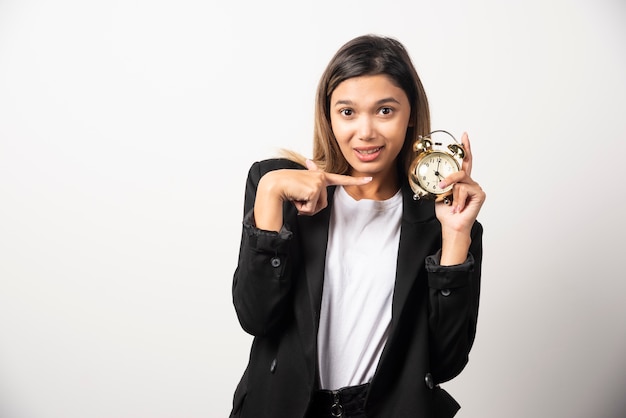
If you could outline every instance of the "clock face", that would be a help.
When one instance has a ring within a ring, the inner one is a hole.
[[[455,172],[459,171],[459,167],[453,157],[447,154],[439,152],[432,152],[424,157],[420,162],[415,169],[415,176],[421,187],[428,192],[435,194],[442,194],[452,189],[452,185],[442,189],[438,186],[440,181]]]

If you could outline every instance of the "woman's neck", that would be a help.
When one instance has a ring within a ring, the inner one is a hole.
[[[364,185],[352,186],[344,186],[344,188],[351,197],[356,200],[367,199],[381,201],[389,199],[395,195],[400,187],[400,184],[397,171],[394,168],[393,172],[383,174],[373,175],[372,181]],[[361,176],[358,174],[351,174],[357,176]]]

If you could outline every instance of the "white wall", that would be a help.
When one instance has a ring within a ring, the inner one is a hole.
[[[475,157],[474,176],[489,194],[480,218],[485,227],[483,292],[477,340],[466,371],[445,387],[464,405],[458,417],[525,417],[610,418],[625,413],[626,358],[626,275],[624,271],[625,202],[624,157],[626,150],[626,5],[622,0],[554,1],[366,1],[256,2],[159,1],[1,0],[0,5],[0,416],[8,418],[187,418],[227,417],[234,389],[246,362],[251,339],[238,327],[229,292],[238,250],[244,181],[249,165],[285,146],[309,155],[315,83],[336,48],[354,36],[371,32],[395,36],[408,46],[431,100],[434,128],[470,133]]]

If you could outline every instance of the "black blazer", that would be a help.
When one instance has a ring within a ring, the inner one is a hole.
[[[253,164],[249,171],[245,194],[243,229],[238,263],[233,280],[233,301],[239,321],[244,330],[254,336],[248,365],[235,392],[231,417],[278,418],[299,418],[305,415],[311,395],[317,385],[317,340],[330,212],[334,187],[328,189],[329,206],[314,216],[299,216],[291,202],[284,205],[284,228],[279,232],[262,231],[254,227],[252,214],[257,186],[261,177],[269,171],[284,168],[303,169],[300,165],[284,159],[273,159]],[[460,407],[438,384],[457,376],[465,366],[475,337],[480,287],[480,270],[482,255],[482,227],[477,221],[472,230],[472,241],[467,261],[463,265],[442,267],[438,265],[437,254],[441,246],[441,226],[435,215],[433,201],[413,200],[413,194],[407,182],[403,185],[403,210],[390,334],[371,384],[366,403],[367,417],[452,417]]]

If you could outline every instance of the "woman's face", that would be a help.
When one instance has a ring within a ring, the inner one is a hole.
[[[387,75],[374,75],[350,78],[340,83],[333,92],[330,99],[330,117],[332,129],[342,153],[352,169],[351,174],[357,176],[371,176],[380,178],[380,175],[394,177],[396,168],[396,159],[403,146],[410,117],[411,108],[406,93],[394,84]]]

